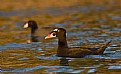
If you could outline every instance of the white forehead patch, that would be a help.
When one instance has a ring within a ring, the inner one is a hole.
[[[57,29],[52,30],[55,31],[59,32],[59,30]]]
[[[28,28],[28,23],[26,23],[25,25],[24,23],[24,28]]]

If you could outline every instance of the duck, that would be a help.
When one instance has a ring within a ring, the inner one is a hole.
[[[58,42],[57,55],[59,57],[68,57],[75,58],[79,58],[83,57],[87,55],[102,55],[107,47],[110,45],[111,41],[107,42],[104,46],[97,48],[92,48],[78,47],[69,48],[67,42],[66,38],[67,34],[66,36],[66,30],[63,28],[57,28],[52,31],[46,36],[45,35],[45,39],[56,38],[58,38]]]
[[[42,39],[41,37],[45,35],[46,34],[48,34],[50,30],[54,29],[54,26],[53,28],[51,27],[42,27],[40,28],[35,20],[29,20],[23,24],[23,28],[25,29],[28,28],[32,29],[31,30],[30,36],[31,34],[30,40],[27,41],[27,43],[35,42],[39,42],[40,41],[40,37]]]

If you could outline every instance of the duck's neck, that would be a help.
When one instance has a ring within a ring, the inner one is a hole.
[[[31,29],[31,36],[34,36],[37,29],[36,27],[36,29],[32,28]]]
[[[58,46],[57,55],[61,57],[63,56],[67,56],[68,54],[68,47],[67,43],[66,38],[61,37],[60,39],[59,37]]]
[[[36,32],[37,29],[31,29],[31,41],[34,42],[38,42],[38,40],[35,32]]]
[[[58,49],[61,50],[68,48],[67,41],[66,42],[66,37],[60,37],[58,43]]]

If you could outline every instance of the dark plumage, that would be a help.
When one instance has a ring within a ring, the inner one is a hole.
[[[24,24],[23,27],[24,28],[30,28],[31,30],[31,38],[28,42],[28,43],[33,42],[38,42],[40,38],[40,36],[44,36],[44,35],[48,34],[48,33],[50,30],[51,28],[51,30],[55,28],[45,27],[39,28],[36,22],[37,21],[31,20],[30,20]]]
[[[22,26],[24,27],[22,28],[31,28],[31,38],[30,42],[38,42],[38,39],[36,34],[35,34],[38,28],[38,26],[36,22],[32,20],[30,20]]]
[[[66,30],[62,28],[56,28],[58,29],[54,29],[53,31],[48,34],[49,35],[45,37],[45,39],[57,37],[58,39],[58,44],[57,55],[60,57],[76,57],[74,58],[84,57],[84,56],[93,54],[94,55],[98,55],[103,54],[103,53],[107,47],[110,43],[111,41],[108,42],[108,44],[107,42],[105,46],[98,48],[93,48],[95,49],[91,48],[80,48],[82,47],[78,48],[69,48],[67,44],[66,37]]]

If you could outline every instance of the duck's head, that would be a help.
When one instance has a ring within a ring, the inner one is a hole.
[[[45,39],[54,38],[56,37],[61,38],[65,37],[66,39],[66,30],[63,28],[57,28],[55,29],[46,36]]]
[[[24,28],[28,28],[37,29],[38,27],[36,21],[32,20],[30,20],[24,24],[23,27]]]

